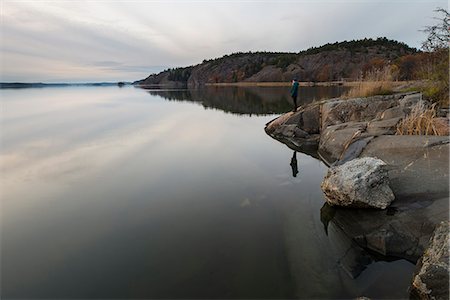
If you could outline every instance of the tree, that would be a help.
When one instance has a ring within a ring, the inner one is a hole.
[[[425,27],[423,31],[428,34],[427,39],[422,44],[422,48],[428,55],[429,74],[427,79],[431,81],[429,86],[424,91],[424,95],[433,101],[438,103],[443,106],[449,106],[449,52],[450,30],[449,24],[450,16],[446,10],[442,8],[439,8],[434,11],[441,16],[433,18],[439,21],[439,23],[435,25]]]
[[[439,21],[439,24],[434,25],[430,26],[426,26],[422,31],[428,34],[427,38],[422,44],[422,48],[424,51],[431,52],[441,49],[447,48],[448,50],[450,38],[450,15],[444,8],[438,8],[434,11],[442,16],[433,18]]]

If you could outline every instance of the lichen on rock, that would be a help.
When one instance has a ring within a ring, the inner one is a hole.
[[[383,161],[379,159],[371,157],[365,157],[352,160],[343,164],[338,166],[334,166],[330,168],[321,185],[323,191],[326,199],[329,204],[335,206],[339,206],[365,208],[367,207],[384,209],[389,206],[395,197],[389,185],[389,181],[388,174]]]
[[[430,240],[430,243],[424,254],[417,264],[418,270],[414,276],[411,291],[411,297],[417,299],[449,299],[449,232],[450,222],[446,221],[439,224],[436,228]]]

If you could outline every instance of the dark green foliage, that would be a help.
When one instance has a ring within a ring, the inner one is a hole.
[[[232,82],[237,82],[238,80],[238,76],[236,71],[233,71],[232,76]]]
[[[168,79],[172,81],[187,82],[187,81],[191,74],[192,68],[193,67],[184,67],[186,68],[182,68],[168,69],[167,72],[169,72],[168,77]]]
[[[376,39],[368,38],[357,40],[345,41],[341,42],[329,43],[319,47],[312,47],[306,50],[299,52],[299,54],[307,55],[316,54],[321,52],[328,51],[348,50],[352,52],[362,52],[367,53],[367,48],[374,47],[383,47],[395,51],[400,55],[405,53],[415,53],[419,50],[409,47],[407,44],[393,40],[388,39],[385,37],[380,37]]]
[[[246,77],[249,77],[259,72],[263,67],[263,62],[260,60],[256,60],[258,61],[247,63],[244,68],[244,73]]]
[[[294,54],[284,53],[286,54],[281,54],[277,56],[272,59],[271,63],[277,67],[282,69],[283,71],[284,72],[289,65],[293,63],[298,59],[298,55]]]

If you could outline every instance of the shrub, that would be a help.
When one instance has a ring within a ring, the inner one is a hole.
[[[436,103],[428,107],[423,103],[425,102],[420,101],[413,107],[410,114],[402,120],[400,122],[397,126],[396,135],[439,135],[444,136],[449,134],[449,126],[447,118],[441,118],[437,117],[436,108]]]
[[[435,25],[425,27],[424,32],[428,34],[427,38],[423,43],[422,48],[429,53],[429,58],[428,62],[429,66],[428,75],[429,85],[424,90],[424,95],[434,102],[442,106],[449,106],[449,53],[450,31],[450,15],[444,8],[439,8],[434,11],[441,16],[434,18],[440,22]]]
[[[344,98],[369,97],[375,95],[385,95],[393,93],[393,87],[392,72],[391,67],[387,66],[380,70],[376,69],[368,72],[364,79],[362,79],[344,95]]]

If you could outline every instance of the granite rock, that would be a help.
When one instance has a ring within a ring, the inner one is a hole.
[[[321,185],[327,201],[330,205],[339,206],[364,208],[368,207],[384,209],[389,206],[395,197],[389,185],[389,181],[388,174],[383,161],[379,159],[370,157],[365,157],[352,160],[341,165],[330,168]]]

